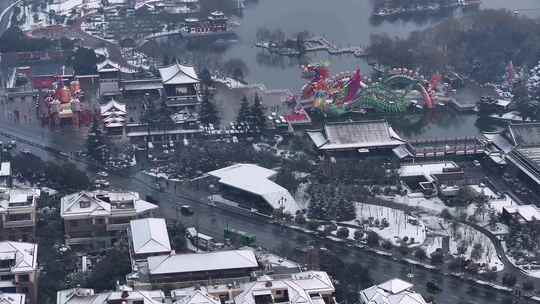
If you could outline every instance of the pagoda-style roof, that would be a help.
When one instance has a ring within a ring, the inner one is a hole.
[[[159,71],[163,84],[167,85],[188,84],[195,84],[200,82],[200,81],[195,70],[192,66],[186,66],[176,63],[166,67],[159,69]]]

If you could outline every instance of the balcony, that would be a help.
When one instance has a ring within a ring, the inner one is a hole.
[[[200,97],[199,95],[184,95],[180,96],[171,96],[167,97],[166,104],[166,105],[171,107],[184,106],[193,106],[197,105],[201,102]]]
[[[112,231],[125,230],[129,228],[129,223],[119,223],[115,224],[108,224],[107,227],[107,231]]]
[[[31,227],[35,226],[35,225],[34,221],[30,220],[20,220],[16,221],[8,221],[4,222],[3,227],[4,228],[14,228],[27,227]]]

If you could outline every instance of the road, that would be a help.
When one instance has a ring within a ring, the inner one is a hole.
[[[231,227],[249,232],[255,235],[259,245],[277,253],[290,252],[299,245],[299,239],[303,238],[321,242],[325,246],[337,250],[340,257],[349,262],[356,261],[366,266],[375,282],[381,282],[395,277],[406,278],[415,284],[417,290],[428,295],[425,286],[428,281],[435,281],[443,290],[434,296],[438,304],[479,303],[512,303],[513,297],[507,293],[483,286],[464,281],[463,279],[444,275],[437,271],[432,271],[417,267],[413,269],[408,265],[388,257],[378,255],[368,251],[355,248],[348,248],[343,245],[324,240],[319,240],[311,235],[271,223],[264,219],[259,217],[240,214],[229,206],[218,206],[214,207],[193,199],[185,193],[175,193],[172,185],[164,192],[157,191],[153,186],[155,182],[154,178],[139,173],[132,176],[111,175],[109,179],[113,188],[137,191],[143,195],[151,195],[159,201],[162,213],[166,218],[174,219],[178,217],[187,226],[196,226],[203,233],[222,239],[223,229],[227,224]],[[24,128],[16,128],[11,125],[7,126],[0,122],[0,132],[9,133],[27,141],[33,145],[19,143],[18,149],[28,149],[37,155],[45,158],[59,160],[63,159],[58,155],[44,150],[38,146],[44,144],[70,152],[80,149],[80,145],[74,144],[68,146],[62,136],[49,140],[38,135],[32,135]],[[182,204],[190,204],[195,211],[195,215],[190,217],[183,217],[177,213],[177,206]],[[536,303],[530,300],[522,300],[518,303]],[[407,274],[412,271],[414,278],[407,278]],[[300,257],[293,254],[290,258],[299,260]],[[84,163],[77,162],[82,169],[86,167]],[[7,141],[6,136],[0,136],[0,140]]]

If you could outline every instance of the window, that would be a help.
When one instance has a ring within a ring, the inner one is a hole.
[[[97,218],[96,220],[96,224],[97,224],[101,225],[105,223],[105,220],[102,218]]]
[[[29,276],[28,274],[24,274],[22,275],[18,275],[18,281],[21,282],[28,282],[29,280]]]
[[[80,208],[89,208],[91,205],[90,201],[80,201]]]
[[[70,222],[70,226],[74,227],[78,227],[79,223],[78,220],[73,220],[71,221]]]

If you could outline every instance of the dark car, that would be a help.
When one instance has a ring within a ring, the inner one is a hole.
[[[192,206],[187,205],[183,205],[181,206],[180,207],[180,211],[182,215],[186,216],[190,216],[194,214],[194,212],[191,207]]]

